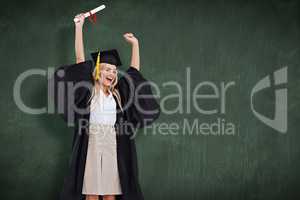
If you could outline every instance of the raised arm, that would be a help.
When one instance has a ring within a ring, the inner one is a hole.
[[[123,36],[128,43],[131,44],[132,49],[131,62],[130,67],[126,71],[127,76],[123,76],[119,79],[118,83],[119,91],[121,95],[123,106],[126,107],[125,112],[126,118],[127,116],[127,121],[131,123],[135,127],[143,127],[150,124],[156,120],[159,116],[161,111],[159,104],[156,99],[157,95],[152,94],[151,84],[148,80],[144,78],[140,71],[139,43],[136,37],[131,33],[125,33]]]
[[[85,60],[84,50],[83,39],[83,30],[82,32],[85,17],[84,16],[83,14],[80,14],[76,16],[79,20],[78,22],[75,22],[75,47],[76,63],[84,62]]]
[[[139,43],[137,38],[131,33],[126,33],[123,35],[126,41],[130,44],[131,44],[131,49],[132,47],[131,52],[132,52],[131,55],[131,62],[130,66],[131,66],[137,69],[138,70],[140,70],[140,62],[139,47]]]

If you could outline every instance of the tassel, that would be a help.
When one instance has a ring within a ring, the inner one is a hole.
[[[95,81],[100,80],[100,50],[97,57],[96,68],[96,75],[95,80],[97,80]]]

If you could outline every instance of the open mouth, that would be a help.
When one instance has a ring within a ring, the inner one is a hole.
[[[113,79],[114,78],[108,77],[106,77],[106,80],[110,83],[112,83]]]

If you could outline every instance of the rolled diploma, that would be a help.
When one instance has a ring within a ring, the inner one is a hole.
[[[105,7],[105,5],[102,5],[98,7],[93,9],[88,12],[84,13],[84,16],[85,18],[90,16],[90,14],[94,14],[104,9]],[[75,17],[74,20],[75,23],[79,21],[79,19]]]

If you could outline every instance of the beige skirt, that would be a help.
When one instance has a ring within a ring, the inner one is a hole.
[[[120,183],[117,163],[116,140],[116,134],[115,129],[113,125],[94,124],[90,124],[89,129],[89,138],[85,170],[83,183],[82,194],[99,195],[115,195],[122,194]]]

